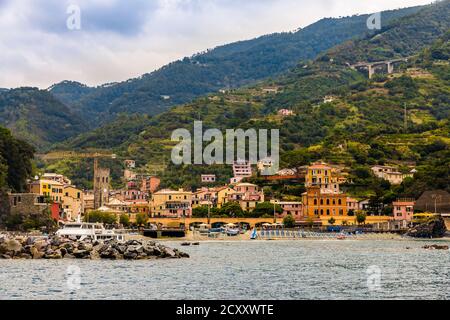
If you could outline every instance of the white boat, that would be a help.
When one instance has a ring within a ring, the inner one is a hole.
[[[114,230],[106,230],[101,223],[82,223],[76,222],[78,223],[68,223],[63,226],[63,228],[59,229],[56,233],[57,236],[66,237],[74,237],[80,240],[90,239],[99,241],[110,240],[124,241],[124,235],[116,233]]]

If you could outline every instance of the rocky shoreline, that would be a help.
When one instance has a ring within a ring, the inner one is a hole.
[[[141,240],[130,240],[125,242],[111,241],[100,242],[88,239],[81,241],[54,236],[48,237],[35,237],[31,236],[21,237],[0,236],[0,259],[85,259],[98,260],[102,259],[113,260],[137,260],[160,259],[170,259],[189,258],[188,254],[180,251],[157,243],[153,241]]]

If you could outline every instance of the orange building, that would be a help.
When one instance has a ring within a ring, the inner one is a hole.
[[[307,188],[307,192],[302,195],[302,202],[304,206],[304,212],[305,216],[311,217],[326,216],[348,216],[347,205],[347,195],[343,193],[327,193],[321,192],[320,188],[317,186]]]
[[[321,162],[318,162],[308,167],[305,184],[307,191],[302,196],[302,201],[304,208],[304,215],[308,217],[321,217],[346,216],[348,215],[347,200],[347,194],[340,192],[339,184],[341,176],[339,170]]]

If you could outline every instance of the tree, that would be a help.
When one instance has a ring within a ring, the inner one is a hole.
[[[330,225],[334,225],[336,222],[337,221],[333,218],[330,218],[328,221],[328,222]]]
[[[269,215],[273,217],[274,213],[274,204],[269,202],[261,202],[263,203],[258,203],[252,213],[252,217],[259,218],[265,215]],[[275,207],[275,211],[278,215],[279,214],[283,213],[283,209],[280,205],[276,204]]]
[[[286,228],[294,228],[296,224],[296,222],[293,216],[289,214],[283,219],[283,224],[285,227]]]
[[[146,224],[148,222],[149,218],[147,214],[145,213],[140,213],[136,215],[136,223],[138,226],[142,226]]]
[[[367,216],[366,213],[365,213],[361,211],[360,211],[356,213],[356,220],[359,225],[364,224],[366,220]]]
[[[115,224],[117,221],[116,215],[112,213],[105,212],[99,211],[91,211],[85,215],[84,220],[85,222],[94,223]]]
[[[5,186],[1,184],[5,184],[6,181],[6,187],[10,187],[14,192],[23,192],[25,189],[26,181],[31,175],[33,170],[32,161],[34,157],[34,148],[26,142],[14,138],[9,130],[2,127],[0,127],[0,170],[3,172],[0,174],[0,188]]]
[[[120,225],[121,223],[124,227],[128,227],[130,224],[130,219],[128,215],[126,214],[122,214],[120,217]]]
[[[197,218],[204,218],[208,216],[208,206],[199,206],[201,207],[197,207],[192,210],[192,217]]]
[[[229,217],[244,217],[244,212],[239,203],[237,202],[227,202],[229,203],[225,203],[221,208],[220,207],[219,214],[228,216]]]

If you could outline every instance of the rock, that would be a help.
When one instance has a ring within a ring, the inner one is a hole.
[[[100,260],[101,258],[99,253],[97,252],[99,251],[93,250],[90,253],[90,259],[93,260]]]
[[[45,240],[37,240],[39,241],[35,241],[34,244],[33,244],[36,249],[40,251],[45,251],[45,249],[48,245],[47,241]]]
[[[123,259],[132,260],[140,260],[156,258],[187,258],[189,255],[178,250],[170,248],[157,244],[153,241],[147,241],[131,240],[126,242],[110,241],[100,242],[87,239],[82,241],[58,237],[55,236],[43,239],[34,237],[22,237],[10,238],[0,235],[0,259],[83,259],[89,259],[93,260],[102,259],[119,260]]]
[[[176,253],[173,249],[166,247],[163,250],[163,257],[174,258],[176,258],[177,257]]]
[[[123,256],[124,259],[129,260],[135,260],[137,258],[138,254],[134,252],[128,251],[126,251]]]
[[[30,253],[33,259],[39,259],[43,258],[44,254],[44,253],[40,251],[34,246],[30,249]]]
[[[447,230],[444,219],[440,216],[431,218],[425,222],[410,229],[406,235],[417,238],[441,238],[445,236]]]
[[[21,253],[18,257],[18,258],[23,259],[32,259],[32,256],[30,254],[26,253]]]
[[[449,250],[449,246],[447,245],[427,245],[423,247],[423,249],[432,250]]]
[[[183,252],[179,252],[179,256],[182,258],[190,258],[189,254]]]
[[[80,259],[84,259],[90,256],[90,252],[86,250],[81,250],[78,249],[74,250],[72,254],[77,258]]]
[[[16,254],[21,252],[22,250],[22,246],[20,242],[14,239],[11,239],[5,242],[0,245],[0,252],[1,254],[6,253],[12,253]]]
[[[62,255],[60,251],[59,250],[53,251],[54,250],[49,250],[45,253],[44,258],[45,259],[62,259]]]

